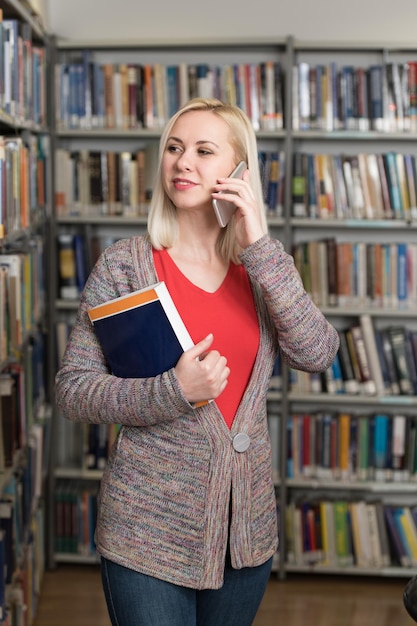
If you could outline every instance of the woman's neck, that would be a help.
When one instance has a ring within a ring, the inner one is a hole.
[[[179,241],[171,248],[167,250],[168,253],[181,272],[194,284],[208,292],[215,292],[220,286],[226,277],[229,265],[217,252],[214,246],[205,245],[200,247],[194,243],[190,245],[183,244]]]

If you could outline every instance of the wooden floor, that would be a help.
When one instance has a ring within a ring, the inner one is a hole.
[[[309,577],[293,575],[284,581],[279,581],[273,573],[257,617],[253,626],[411,626],[416,623],[407,615],[402,603],[402,595],[407,579],[396,579],[334,576],[330,577],[318,575]],[[55,571],[48,571],[44,574],[42,593],[34,626],[110,626],[101,586],[99,570],[97,566],[60,565]]]

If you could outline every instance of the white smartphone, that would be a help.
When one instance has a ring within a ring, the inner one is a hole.
[[[228,224],[232,216],[236,210],[236,206],[231,202],[223,200],[217,199],[213,199],[212,203],[219,225],[223,228]],[[247,168],[246,162],[241,161],[229,176],[235,178],[241,178],[244,172]]]

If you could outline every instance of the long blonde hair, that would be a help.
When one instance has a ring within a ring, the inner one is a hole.
[[[176,209],[166,193],[162,183],[161,170],[161,163],[168,138],[174,125],[179,117],[190,111],[211,111],[226,122],[231,131],[232,145],[235,151],[236,161],[244,160],[247,164],[250,172],[250,183],[260,210],[264,233],[268,231],[264,207],[264,202],[259,167],[256,137],[251,122],[245,113],[239,108],[215,99],[194,98],[188,102],[171,117],[164,129],[160,139],[158,164],[152,196],[148,220],[148,231],[152,245],[157,249],[171,247],[178,237],[178,226],[176,218]],[[236,241],[234,219],[221,231],[217,243],[219,254],[227,261],[232,261],[239,263],[239,254],[241,250]]]

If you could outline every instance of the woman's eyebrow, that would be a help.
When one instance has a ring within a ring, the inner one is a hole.
[[[214,141],[208,140],[201,140],[197,142],[197,145],[210,144],[216,147],[216,148],[220,147]]]
[[[196,145],[201,145],[210,144],[216,147],[216,148],[220,147],[214,141],[208,140],[200,140],[196,142]],[[174,136],[170,136],[169,138],[168,136],[167,142],[170,141],[174,141],[183,145],[184,145],[184,141],[179,138]]]

